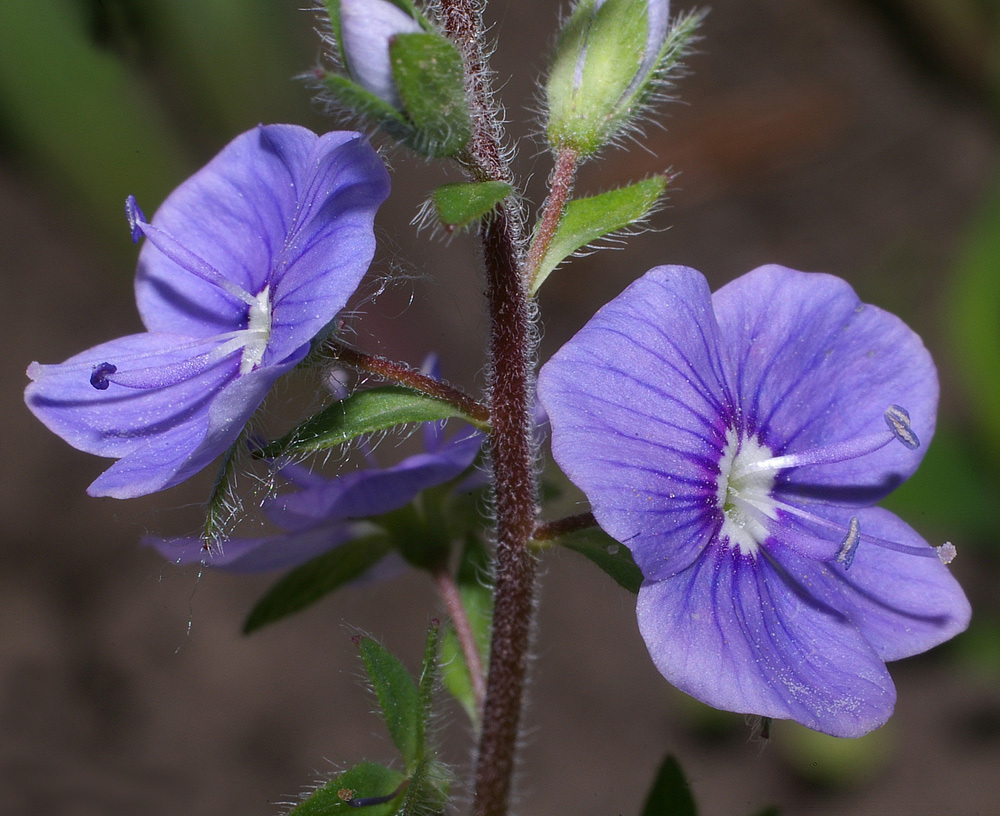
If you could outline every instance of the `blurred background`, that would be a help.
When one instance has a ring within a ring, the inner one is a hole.
[[[670,167],[679,173],[666,208],[626,247],[594,254],[553,275],[541,293],[544,360],[602,304],[651,265],[680,262],[703,270],[715,287],[764,262],[833,273],[850,280],[863,299],[897,313],[922,335],[940,366],[943,399],[938,433],[918,474],[887,502],[933,542],[954,541],[960,554],[952,567],[973,601],[974,620],[969,632],[931,654],[894,664],[898,711],[887,727],[860,741],[835,741],[780,722],[764,749],[740,716],[714,712],[670,689],[653,669],[636,630],[633,598],[572,552],[545,558],[518,812],[525,814],[635,814],[664,753],[678,755],[705,814],[750,814],[778,804],[785,814],[1000,813],[1000,563],[995,529],[1000,468],[1000,190],[996,162],[1000,125],[1000,3],[995,0],[760,0],[713,5],[675,103],[642,143],[584,167],[577,193],[595,193]],[[301,615],[246,638],[239,633],[244,615],[274,577],[232,577],[173,567],[137,543],[144,533],[192,530],[212,474],[158,496],[127,502],[86,497],[85,488],[106,464],[69,448],[29,415],[21,400],[29,361],[56,362],[102,340],[141,330],[130,288],[136,255],[122,214],[125,195],[132,192],[147,211],[238,133],[260,122],[290,121],[321,130],[337,127],[298,78],[321,58],[313,15],[286,0],[0,0],[0,231],[3,489],[0,499],[0,787],[4,812],[15,814],[273,814],[321,775],[363,759],[390,760],[394,751],[360,683],[352,632],[368,631],[417,668],[427,618],[440,612],[429,579],[415,575],[344,590]],[[443,244],[409,226],[421,202],[443,178],[436,167],[393,150],[393,194],[378,216],[380,245],[372,275],[358,297],[357,342],[363,349],[418,363],[429,350],[439,350],[446,377],[480,390],[484,323],[475,245],[466,235]],[[563,2],[510,0],[489,7],[497,84],[520,146],[516,161],[532,207],[539,205],[549,164],[531,115]],[[473,749],[460,710],[441,702],[446,752],[464,773]]]

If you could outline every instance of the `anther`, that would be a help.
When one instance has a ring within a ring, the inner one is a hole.
[[[118,371],[116,366],[108,362],[102,362],[94,367],[90,377],[90,382],[93,387],[98,390],[108,390],[110,383],[108,377]]]
[[[941,563],[947,565],[953,561],[957,554],[957,550],[954,544],[950,542],[946,542],[942,545],[935,548],[937,556]]]
[[[920,446],[919,439],[912,429],[908,412],[903,408],[897,405],[892,405],[885,412],[884,417],[887,425],[896,438],[912,451]]]
[[[859,521],[857,517],[851,517],[847,534],[836,557],[836,561],[844,565],[845,570],[850,568],[855,556],[861,537]]]

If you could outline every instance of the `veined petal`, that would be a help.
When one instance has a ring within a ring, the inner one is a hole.
[[[214,394],[237,376],[240,356],[239,347],[222,356],[214,355],[226,345],[225,337],[195,338],[174,334],[149,333],[128,336],[99,345],[56,365],[31,364],[27,372],[33,381],[25,391],[26,404],[47,427],[78,449],[101,456],[122,457],[144,445],[144,440],[168,429],[203,424]],[[134,370],[145,371],[162,367],[174,374],[174,381],[157,388],[130,388],[113,383],[103,391],[91,385],[91,371],[109,361],[123,374]]]
[[[386,172],[374,151],[357,132],[333,132],[320,137],[305,128],[289,125],[260,126],[237,137],[203,168],[176,189],[153,216],[152,224],[253,297],[270,285],[274,323],[281,327],[263,362],[281,361],[305,343],[341,309],[364,275],[374,250],[372,218],[389,191]],[[149,331],[175,331],[201,337],[247,327],[248,305],[181,267],[147,240],[140,255],[135,291],[140,313]],[[313,293],[297,291],[311,281],[317,286],[315,308],[307,316],[302,309]],[[344,233],[327,221],[330,216],[345,217]],[[287,318],[278,313],[277,303],[286,298],[290,309]],[[282,281],[301,261],[303,270],[283,285]],[[314,259],[322,252],[325,262]],[[330,238],[344,245],[326,243]]]
[[[733,406],[709,290],[703,275],[684,267],[659,267],[646,274],[605,307],[541,369],[538,398],[551,420],[553,454],[563,471],[590,499],[596,519],[606,531],[629,548],[646,578],[657,578],[683,570],[708,542],[719,520],[713,516],[719,460]]]
[[[482,446],[484,438],[480,432],[470,432],[447,442],[439,451],[414,455],[391,467],[380,469],[366,469],[348,473],[292,493],[277,496],[266,508],[269,518],[289,529],[301,529],[320,520],[332,518],[357,519],[380,515],[406,506],[424,489],[442,484],[459,476],[472,465]]]
[[[892,713],[896,691],[880,657],[847,616],[813,598],[807,585],[765,559],[744,555],[730,547],[712,547],[681,573],[665,580],[645,582],[639,592],[637,612],[640,631],[655,665],[669,682],[701,701],[721,709],[776,718],[791,718],[815,730],[841,737],[858,737],[882,725]]]
[[[155,549],[165,558],[177,565],[200,564],[230,572],[247,573],[270,571],[298,566],[350,540],[355,535],[354,526],[336,521],[293,533],[253,538],[234,538],[207,550],[203,541],[197,538],[163,539],[150,538],[143,541]]]
[[[786,491],[796,490],[805,495],[821,495],[860,505],[875,503],[913,473],[934,433],[939,386],[934,365],[920,338],[897,317],[860,301],[848,283],[829,275],[803,273],[777,266],[764,266],[737,279],[714,293],[713,302],[724,342],[736,366],[735,379],[749,434],[757,433],[777,456],[837,443],[885,430],[884,411],[894,404],[907,409],[921,446],[915,451],[897,443],[860,458],[787,471],[780,478]]]
[[[882,660],[891,661],[921,653],[948,640],[966,629],[971,616],[971,607],[959,584],[923,538],[890,511],[876,507],[848,511],[830,507],[822,512],[845,529],[850,515],[857,516],[862,534],[907,546],[926,550],[930,557],[919,557],[862,540],[848,570],[838,564],[813,561],[783,547],[770,545],[767,550],[785,570],[808,584],[810,592],[851,619]]]

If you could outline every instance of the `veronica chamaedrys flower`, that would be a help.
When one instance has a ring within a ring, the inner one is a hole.
[[[90,485],[90,495],[129,498],[172,487],[206,466],[233,443],[276,379],[305,358],[312,340],[342,309],[368,269],[374,251],[373,218],[389,189],[388,173],[369,143],[357,132],[334,132],[319,136],[297,125],[260,126],[241,135],[168,197],[150,223],[130,196],[126,209],[134,241],[145,235],[135,283],[137,306],[147,331],[101,344],[56,365],[31,364],[25,403],[43,423],[77,449],[119,460]]]
[[[340,0],[340,33],[345,63],[352,78],[362,87],[398,110],[402,105],[392,71],[389,48],[393,37],[402,34],[421,33],[423,29],[418,21],[388,0]]]
[[[964,630],[970,618],[970,604],[944,564],[955,553],[950,544],[935,550],[894,514],[872,505],[914,472],[934,431],[938,389],[935,367],[918,336],[891,314],[863,303],[841,279],[771,266],[759,268],[711,294],[703,276],[690,268],[670,266],[652,269],[604,308],[542,368],[539,396],[551,419],[554,459],[587,496],[600,527],[629,548],[643,575],[637,609],[640,632],[659,671],[676,687],[717,708],[792,720],[835,736],[859,736],[883,724],[892,712],[896,692],[883,662],[921,653]]]
[[[367,528],[360,521],[388,513],[406,506],[422,491],[454,480],[472,467],[485,438],[481,431],[465,429],[446,439],[441,424],[429,422],[424,429],[424,452],[405,458],[397,464],[383,468],[373,466],[330,478],[312,472],[300,465],[285,466],[280,473],[297,490],[276,495],[265,504],[264,510],[269,520],[287,532],[258,538],[234,538],[210,549],[201,538],[147,540],[162,555],[177,564],[199,563],[231,572],[246,573],[270,571],[298,566],[363,534]],[[482,483],[477,472],[456,489],[472,489]]]

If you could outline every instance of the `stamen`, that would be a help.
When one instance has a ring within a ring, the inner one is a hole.
[[[256,305],[256,298],[226,277],[207,262],[184,247],[169,234],[147,222],[134,197],[130,195],[126,201],[126,213],[134,241],[138,241],[138,236],[143,235],[158,249],[172,261],[196,276],[220,289],[236,299],[251,306]]]
[[[877,451],[894,441],[898,440],[911,450],[919,448],[919,440],[911,428],[909,414],[901,406],[893,405],[888,408],[884,415],[889,431],[876,433],[792,454],[786,454],[762,460],[742,462],[734,469],[733,478],[739,479],[750,473],[821,464],[831,464],[861,457]]]
[[[107,390],[110,383],[108,377],[117,371],[117,366],[106,361],[94,366],[90,378],[90,382],[93,387],[98,390]]]
[[[849,524],[849,528],[840,550],[836,557],[836,561],[844,565],[845,570],[850,568],[855,556],[861,537],[859,521],[857,517],[851,517]]]
[[[209,351],[193,357],[176,362],[142,368],[127,369],[119,371],[119,367],[109,362],[103,362],[93,368],[90,379],[91,385],[97,390],[106,390],[111,383],[129,388],[148,390],[161,388],[172,385],[201,373],[243,347],[245,343],[244,332],[237,332],[227,340]]]
[[[954,544],[950,542],[945,542],[944,544],[936,548],[935,549],[938,557],[942,564],[948,565],[953,561],[957,554],[957,550]]]
[[[884,416],[887,425],[896,438],[909,449],[913,450],[919,447],[920,443],[910,424],[910,418],[908,412],[903,408],[897,405],[892,405],[886,411]]]

